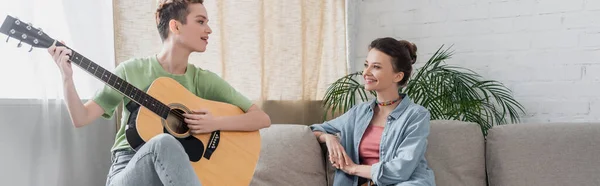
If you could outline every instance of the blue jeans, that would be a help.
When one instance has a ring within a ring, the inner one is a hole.
[[[118,150],[114,151],[112,157],[112,165],[107,176],[106,186],[137,185],[149,186],[153,185],[168,186],[173,185],[181,186],[185,185],[194,186],[199,186],[201,185],[191,165],[183,147],[173,136],[166,134],[161,134],[154,137],[145,144],[136,152],[130,149]]]

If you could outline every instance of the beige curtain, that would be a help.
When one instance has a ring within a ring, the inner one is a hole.
[[[190,58],[190,62],[202,68],[210,70],[218,74],[238,90],[266,110],[274,123],[300,123],[307,124],[320,122],[322,110],[320,104],[328,85],[340,77],[347,74],[346,27],[346,15],[345,0],[249,0],[245,1],[235,0],[206,0],[205,4],[213,32],[210,36],[208,50],[204,53],[193,54]],[[132,57],[155,54],[160,48],[160,42],[153,15],[156,6],[151,2],[143,4],[132,1],[113,1],[115,8],[116,61],[120,62]]]

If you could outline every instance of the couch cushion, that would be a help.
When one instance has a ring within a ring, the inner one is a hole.
[[[259,161],[252,181],[250,185],[305,185],[309,186],[318,185],[327,185],[324,161],[320,145],[307,125],[274,124],[267,128],[260,130],[261,138],[261,151]]]
[[[458,121],[432,120],[430,124],[430,134],[428,138],[428,147],[426,151],[426,158],[430,167],[434,173],[437,186],[486,186],[484,146],[485,147],[483,135],[480,128],[477,124]]]
[[[551,186],[574,185],[600,185],[600,140],[600,124],[596,123],[548,123],[544,124],[521,124],[497,126],[490,130],[487,140],[487,168],[490,186],[523,186],[538,185]]]

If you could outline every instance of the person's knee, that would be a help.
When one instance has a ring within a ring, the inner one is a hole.
[[[148,141],[148,144],[152,145],[155,149],[156,150],[165,150],[169,151],[174,150],[181,150],[183,149],[181,145],[177,139],[171,135],[164,133],[155,136]]]

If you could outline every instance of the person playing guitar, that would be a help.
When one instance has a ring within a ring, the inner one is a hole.
[[[213,72],[196,67],[187,61],[192,52],[204,52],[208,43],[208,38],[212,31],[208,24],[208,15],[202,0],[159,0],[156,15],[157,26],[162,42],[162,48],[160,52],[151,56],[131,59],[121,63],[116,67],[114,73],[131,84],[139,88],[148,88],[158,77],[168,77],[175,80],[197,96],[206,99],[232,104],[243,110],[243,114],[232,116],[214,116],[206,109],[193,110],[193,112],[182,114],[191,134],[204,134],[216,131],[256,131],[270,126],[271,122],[269,116],[257,106]],[[191,165],[185,150],[176,138],[168,134],[160,134],[153,137],[138,149],[133,149],[126,139],[127,121],[132,112],[128,109],[123,109],[120,127],[116,135],[114,144],[111,150],[112,165],[107,176],[106,185],[201,185],[200,181]],[[61,71],[64,85],[64,94],[69,113],[74,126],[81,127],[86,125],[100,117],[111,118],[120,102],[127,103],[129,99],[114,89],[107,86],[99,90],[93,98],[84,104],[81,100],[74,86],[71,64],[69,60],[72,51],[65,47],[55,45],[48,48],[48,52],[53,58]]]

